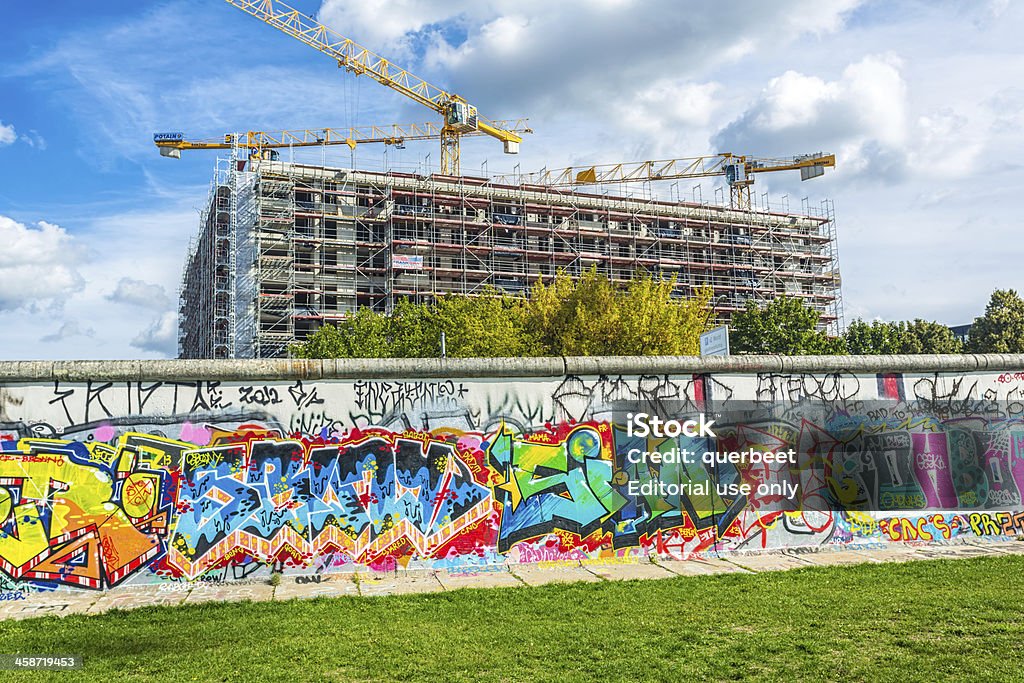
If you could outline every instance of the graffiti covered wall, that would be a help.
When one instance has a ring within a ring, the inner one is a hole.
[[[124,380],[108,373],[71,380],[38,377],[0,384],[0,591],[36,591],[72,587],[99,590],[127,583],[242,579],[278,570],[297,573],[391,571],[401,567],[463,569],[508,563],[625,561],[652,555],[677,558],[788,546],[849,546],[1024,535],[1024,375],[1013,371],[879,372],[835,368],[814,372],[756,371],[729,372],[671,366],[613,373],[483,376],[388,379],[383,378],[232,380],[211,365],[196,379]],[[626,456],[631,450],[664,451],[670,447],[716,447],[691,437],[662,438],[629,436],[613,407],[629,401],[680,415],[698,414],[714,403],[740,399],[771,408],[769,419],[719,425],[717,447],[781,450],[794,447],[820,456],[819,467],[801,469],[742,465],[714,472],[699,463],[636,463]],[[725,479],[753,484],[798,479],[805,499],[868,496],[876,505],[868,512],[843,511],[830,506],[786,506],[756,485],[747,496],[720,485]],[[629,484],[656,478],[688,483],[692,494],[638,494]],[[880,455],[870,463],[849,456],[851,443]],[[816,405],[813,420],[799,407]]]

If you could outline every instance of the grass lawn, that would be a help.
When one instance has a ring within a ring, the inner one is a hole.
[[[335,681],[431,680],[436,681],[570,681],[793,680],[853,681],[1024,680],[1024,557],[1000,557],[809,569],[752,575],[726,575],[649,581],[456,591],[442,594],[261,603],[204,604],[0,623],[0,652],[83,654],[86,666],[79,672],[0,673],[0,680]]]

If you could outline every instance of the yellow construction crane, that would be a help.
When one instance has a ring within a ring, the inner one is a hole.
[[[441,114],[444,122],[440,130],[441,150],[441,174],[457,176],[460,172],[460,136],[478,132],[502,140],[506,154],[517,154],[522,138],[514,131],[479,116],[477,109],[460,96],[443,90],[414,75],[278,0],[225,0],[230,4],[244,11],[336,60],[339,67],[358,75],[365,75]]]
[[[443,125],[435,123],[341,128],[304,129],[277,131],[253,131],[237,134],[227,134],[221,138],[201,140],[188,139],[180,132],[154,134],[154,142],[162,156],[180,158],[181,152],[191,150],[231,149],[237,146],[248,150],[251,158],[276,158],[276,152],[267,153],[268,150],[300,147],[317,147],[327,145],[346,145],[354,150],[357,145],[374,143],[399,146],[409,141],[440,139]],[[502,128],[520,133],[532,132],[527,126],[527,119],[497,122]],[[471,136],[485,135],[480,130],[464,134]]]
[[[756,174],[799,169],[802,181],[823,175],[825,167],[836,167],[835,156],[831,154],[817,153],[784,158],[758,158],[724,153],[699,157],[566,168],[519,175],[496,176],[495,181],[501,183],[521,183],[557,187],[572,187],[595,184],[607,184],[724,176],[730,188],[730,201],[733,208],[750,209],[750,189]]]

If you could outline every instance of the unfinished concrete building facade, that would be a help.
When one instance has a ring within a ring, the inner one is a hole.
[[[387,314],[402,297],[422,301],[444,293],[477,294],[488,284],[521,296],[539,279],[552,279],[560,270],[576,276],[592,267],[621,284],[643,272],[675,278],[680,297],[706,285],[713,287],[716,318],[724,322],[750,300],[765,302],[781,295],[798,297],[821,312],[823,325],[835,334],[843,324],[834,215],[830,201],[814,211],[805,203],[799,213],[745,210],[692,202],[667,202],[518,184],[500,184],[481,178],[370,172],[269,161],[224,161],[219,164],[198,236],[193,240],[183,277],[179,326],[179,355],[184,358],[282,357],[290,343],[306,338],[324,324],[338,321],[364,306]]]

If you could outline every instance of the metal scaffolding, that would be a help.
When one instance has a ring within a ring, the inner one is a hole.
[[[234,232],[235,198],[230,160],[220,158],[217,162],[206,207],[202,214],[200,232],[191,242],[179,294],[179,358],[232,358],[235,350],[233,285],[236,270]]]
[[[540,185],[498,183],[486,178],[349,170],[256,159],[243,173],[244,162],[234,161],[227,176],[231,255],[225,261],[239,275],[225,284],[235,297],[227,323],[237,339],[211,347],[196,342],[210,335],[195,328],[209,326],[216,339],[222,317],[205,317],[201,283],[210,273],[219,274],[222,261],[198,258],[209,232],[221,229],[206,217],[189,259],[182,287],[182,356],[195,358],[211,352],[264,358],[286,356],[288,343],[306,338],[325,323],[338,322],[363,305],[387,314],[403,298],[426,302],[441,294],[480,294],[488,284],[515,295],[524,295],[535,281],[551,281],[560,270],[576,276],[592,267],[619,284],[645,273],[675,279],[678,296],[688,296],[704,285],[714,289],[716,316],[724,322],[749,301],[765,302],[782,295],[800,298],[821,312],[823,326],[837,334],[843,325],[834,213],[831,201],[814,211],[806,201],[800,213],[759,209],[740,210],[701,202],[660,201],[646,188],[641,197],[613,196]],[[221,187],[216,180],[209,207],[222,204]]]

